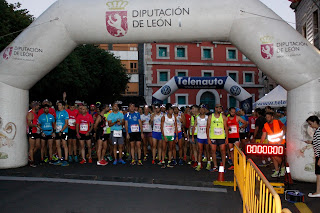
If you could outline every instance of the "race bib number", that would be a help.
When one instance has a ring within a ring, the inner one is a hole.
[[[52,127],[51,123],[46,123],[45,125],[44,123],[44,128],[47,129],[51,129]]]
[[[154,127],[154,131],[156,132],[160,132],[161,130],[160,124],[155,124]]]
[[[62,125],[57,125],[56,128],[56,132],[60,132],[62,129]]]
[[[80,126],[80,131],[88,131],[89,129],[89,127],[87,123],[81,123]]]
[[[131,132],[139,132],[139,125],[135,124],[136,125],[131,125]]]
[[[251,129],[255,129],[255,124],[251,124]]]
[[[76,120],[74,119],[69,119],[68,122],[69,126],[75,126]]]
[[[166,131],[168,134],[169,135],[174,135],[174,128],[171,126],[165,126]]]
[[[143,126],[143,131],[150,131],[151,129],[151,128],[150,124],[146,123],[144,123]]]
[[[214,128],[214,134],[217,135],[222,135],[223,133],[223,129],[221,128]]]
[[[238,129],[237,126],[233,125],[234,126],[230,126],[229,134],[230,132],[230,134],[234,134],[238,133]]]
[[[206,126],[199,126],[199,127],[198,133],[202,134],[200,133],[206,133]]]
[[[113,132],[113,136],[116,137],[122,137],[122,130],[114,130]]]

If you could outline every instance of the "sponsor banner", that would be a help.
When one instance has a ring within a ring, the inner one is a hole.
[[[251,97],[245,100],[240,102],[240,108],[244,110],[246,114],[252,114],[253,108],[252,104],[253,102],[253,98]]]
[[[38,55],[44,54],[44,52],[42,48],[35,47],[19,46],[7,46],[9,47],[5,48],[2,54],[2,58],[5,60],[14,60],[31,61],[35,61],[35,57],[40,56]]]
[[[175,76],[163,86],[153,95],[153,103],[160,103],[174,93],[179,89],[224,89],[238,100],[238,101],[243,102],[244,109],[249,112],[253,111],[252,110],[252,96],[230,77],[179,77]]]

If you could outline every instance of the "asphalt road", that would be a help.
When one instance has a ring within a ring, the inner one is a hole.
[[[139,212],[193,212],[233,212],[237,213],[242,211],[242,201],[238,193],[230,190],[223,192],[207,192],[191,190],[169,189],[149,188],[134,186],[117,186],[95,185],[89,183],[98,181],[88,181],[88,183],[65,183],[49,182],[5,181],[1,181],[0,188],[0,212],[5,213],[13,213],[17,212],[32,213],[38,212],[57,213],[79,213],[132,212],[132,213]]]

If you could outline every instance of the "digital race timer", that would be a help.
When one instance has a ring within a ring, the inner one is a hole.
[[[264,155],[284,155],[285,149],[284,145],[276,144],[248,144],[245,146],[245,150],[246,154]]]

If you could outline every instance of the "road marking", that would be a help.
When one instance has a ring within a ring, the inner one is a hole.
[[[306,204],[301,202],[297,202],[299,203],[295,203],[295,205],[301,213],[312,213],[312,212]]]
[[[26,177],[20,177],[4,176],[0,176],[0,180],[9,181],[20,181],[41,182],[47,182],[64,183],[85,184],[99,185],[114,186],[139,187],[148,188],[168,189],[175,190],[197,191],[206,192],[212,192],[227,193],[227,189],[223,188],[211,188],[201,187],[183,186],[175,185],[153,184],[140,183],[122,182],[106,181],[86,180],[70,179],[52,178],[48,178]]]

